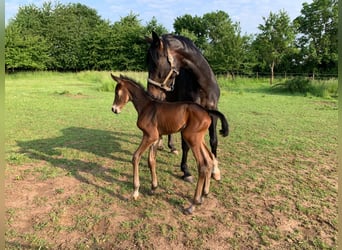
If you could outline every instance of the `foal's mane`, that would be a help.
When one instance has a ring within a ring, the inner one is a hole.
[[[120,75],[120,78],[123,80],[128,81],[130,82],[141,90],[145,93],[145,95],[154,100],[156,99],[150,94],[150,93],[146,91],[145,87],[140,83],[127,76],[123,75]]]

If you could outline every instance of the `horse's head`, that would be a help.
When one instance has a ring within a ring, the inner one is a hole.
[[[113,103],[112,108],[112,112],[119,114],[124,106],[129,100],[130,102],[130,95],[128,90],[125,86],[125,84],[124,80],[120,77],[114,76],[112,73],[111,75],[112,79],[116,81],[117,83],[116,87],[115,88],[115,94]]]
[[[167,91],[172,91],[173,89],[176,76],[179,74],[179,65],[176,58],[166,43],[154,32],[152,32],[152,39],[148,38],[146,39],[150,44],[147,55],[148,71],[148,83],[149,87],[151,84],[157,86],[157,87]],[[152,88],[148,87],[148,91],[153,95]]]

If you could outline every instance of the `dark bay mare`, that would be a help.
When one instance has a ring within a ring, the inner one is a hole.
[[[154,32],[152,32],[152,38],[145,38],[150,44],[147,54],[148,74],[148,92],[156,98],[170,102],[181,101],[189,101],[197,103],[207,109],[213,110],[217,110],[217,108],[220,92],[215,76],[210,66],[197,47],[186,37],[167,34],[160,37]],[[188,145],[182,139],[182,152],[181,169],[184,174],[182,178],[187,181],[191,181],[192,177],[188,169],[187,162],[187,157],[189,149]],[[217,118],[213,116],[212,122],[209,128],[210,144],[212,153],[217,157],[217,147],[218,143],[216,130]],[[168,144],[173,152],[175,149],[170,135]]]
[[[195,194],[191,206],[184,211],[187,213],[192,213],[194,209],[194,205],[202,204],[202,195],[207,195],[209,192],[210,181],[211,175],[215,180],[220,180],[220,173],[217,159],[209,150],[205,144],[204,137],[212,121],[212,117],[217,117],[221,120],[222,126],[220,132],[222,136],[228,136],[229,130],[228,122],[223,114],[216,110],[208,110],[197,104],[192,102],[164,102],[154,99],[142,86],[133,80],[123,76],[118,77],[111,74],[112,78],[117,82],[112,110],[116,114],[120,113],[125,104],[131,100],[138,114],[137,125],[143,133],[143,138],[138,148],[133,155],[132,161],[133,165],[133,185],[134,187],[133,198],[137,199],[139,195],[139,188],[140,184],[139,177],[139,164],[142,154],[149,148],[148,164],[150,169],[152,181],[151,187],[152,193],[158,186],[156,171],[156,160],[157,144],[161,135],[167,135],[178,132],[181,132],[184,141],[191,149],[196,160],[198,171],[198,179]]]

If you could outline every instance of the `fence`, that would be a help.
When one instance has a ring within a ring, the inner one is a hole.
[[[285,79],[290,78],[301,77],[308,78],[316,80],[323,80],[336,79],[338,78],[338,74],[317,73],[295,73],[283,72],[281,73],[274,73],[274,78],[277,79]],[[220,74],[217,76],[232,78],[239,77],[254,78],[258,79],[259,78],[270,78],[271,76],[270,72],[253,72],[251,73],[239,73],[233,74],[229,73],[225,74]]]

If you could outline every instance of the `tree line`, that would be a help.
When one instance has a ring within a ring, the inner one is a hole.
[[[139,19],[139,15],[132,13],[113,23],[100,17],[96,10],[79,3],[66,4],[46,2],[40,8],[33,4],[20,7],[15,17],[9,21],[5,28],[5,64],[7,72],[29,70],[77,71],[86,70],[128,70],[141,71],[146,70],[146,54],[148,45],[145,40],[145,36],[151,36],[152,29],[160,35],[170,32],[153,17],[144,26]],[[337,0],[313,0],[311,4],[303,3],[300,15],[292,21],[285,9],[275,13],[270,12],[268,17],[263,17],[263,23],[259,25],[257,34],[243,34],[240,27],[239,23],[232,21],[228,13],[221,11],[207,13],[202,16],[193,16],[188,14],[175,18],[173,25],[175,34],[188,36],[204,54],[216,74],[248,74],[252,72],[285,72],[297,73],[302,72],[309,72],[313,74],[337,74],[338,59],[337,44],[337,35],[338,13]]]

